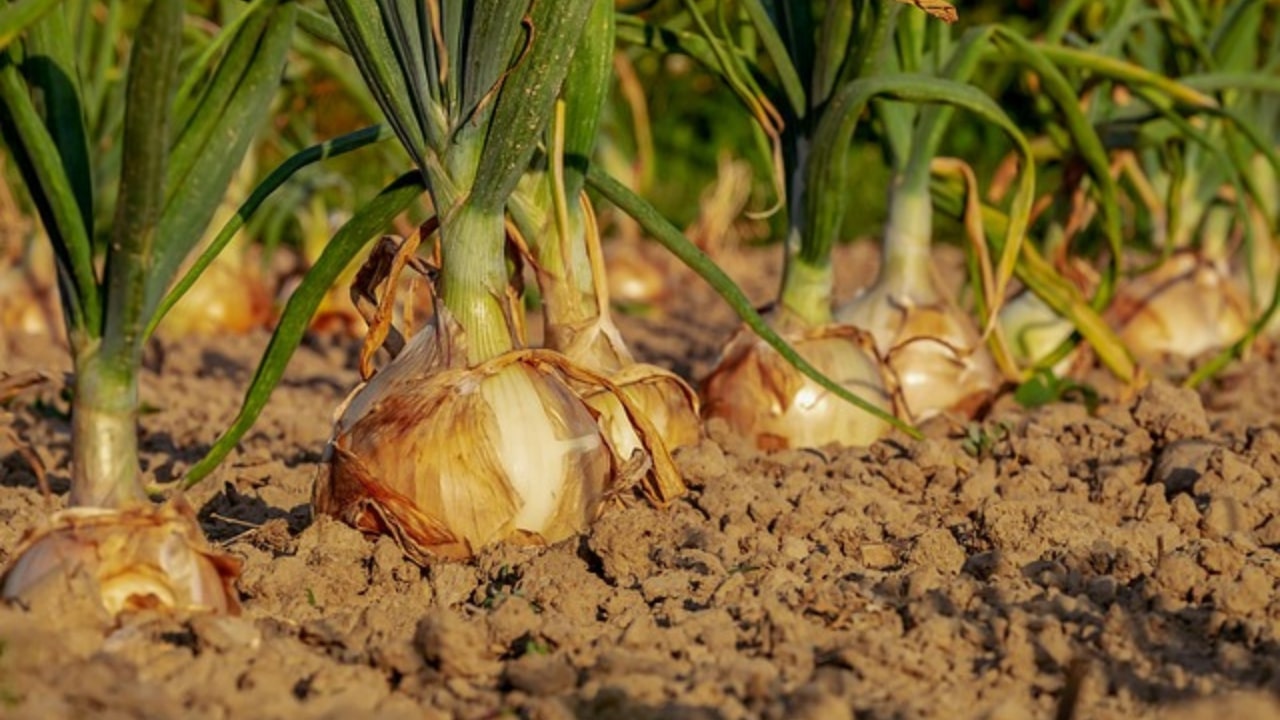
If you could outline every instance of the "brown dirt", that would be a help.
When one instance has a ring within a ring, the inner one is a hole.
[[[677,455],[692,493],[664,512],[636,503],[609,513],[587,536],[545,549],[493,548],[472,562],[413,567],[389,539],[370,540],[343,526],[310,516],[307,497],[333,409],[355,380],[352,342],[318,341],[301,349],[263,418],[231,459],[190,496],[210,536],[246,562],[239,586],[245,610],[242,618],[174,617],[143,611],[108,629],[66,607],[0,607],[0,716],[19,718],[95,717],[328,718],[377,712],[377,717],[692,718],[1015,718],[1074,717],[1280,717],[1280,598],[1280,440],[1276,359],[1250,359],[1201,396],[1158,381],[1135,398],[1102,404],[1093,415],[1076,403],[1025,411],[1005,399],[979,427],[946,420],[931,423],[924,441],[889,439],[869,448],[759,453],[712,422],[706,441]],[[172,483],[232,418],[265,337],[167,343],[161,372],[145,376],[144,455],[149,477]],[[7,561],[20,536],[60,503],[68,482],[68,429],[56,383],[0,408],[0,561]],[[734,320],[700,288],[660,317],[622,318],[642,357],[694,376],[705,371]],[[42,368],[59,380],[68,363],[52,343],[0,335],[0,369]],[[44,499],[18,442],[47,468],[53,499]],[[772,265],[747,259],[737,271],[769,277]],[[754,298],[768,297],[768,280],[751,283]]]

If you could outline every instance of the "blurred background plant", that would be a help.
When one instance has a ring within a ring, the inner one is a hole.
[[[994,101],[1027,137],[1035,159],[1037,200],[1008,299],[999,329],[1019,374],[1014,380],[1082,372],[1095,358],[1126,383],[1142,377],[1132,359],[1154,368],[1169,354],[1201,355],[1192,370],[1179,370],[1192,384],[1219,370],[1262,338],[1280,267],[1274,232],[1280,217],[1275,156],[1280,95],[1275,5],[1254,0],[1073,0],[1063,3],[1025,0],[964,4],[950,37],[998,23],[969,83]],[[619,36],[593,157],[597,165],[651,203],[712,258],[728,258],[742,248],[776,242],[788,235],[789,212],[775,212],[779,197],[775,149],[730,83],[714,50],[733,45],[728,58],[747,63],[777,108],[788,107],[785,63],[750,14],[754,6],[777,18],[785,4],[768,0],[617,0]],[[157,330],[171,340],[189,333],[241,332],[272,325],[340,229],[393,182],[400,150],[387,142],[301,169],[271,194],[254,199],[251,192],[287,158],[374,125],[382,116],[320,0],[299,0],[299,24],[266,130],[256,138],[199,248],[230,242]],[[95,193],[91,240],[99,258],[110,234],[122,149],[111,140],[123,121],[125,64],[141,9],[121,0],[63,0],[74,42],[67,48],[83,71],[83,116]],[[975,223],[983,227],[992,259],[1006,250],[1016,160],[1005,129],[962,110],[951,117],[931,154],[964,160],[985,199],[975,206],[960,174],[932,177],[935,244],[970,247]],[[0,261],[0,315],[9,327],[58,335],[52,260],[39,244],[35,208],[6,156],[0,207],[7,219]],[[894,105],[873,103],[840,153],[850,178],[832,244],[882,236],[891,210],[885,191],[901,171],[903,149],[894,150]],[[620,307],[662,310],[676,306],[670,260],[650,248],[641,225],[610,206],[599,215],[611,297]],[[184,64],[218,55],[217,33],[253,6],[234,0],[202,0],[186,4]],[[349,285],[366,251],[338,271],[318,302],[308,331],[360,337],[366,326],[350,301]],[[923,46],[899,37],[889,50],[899,71],[937,43],[917,32]],[[813,3],[814,18],[851,9],[859,16],[900,2]],[[399,235],[409,236],[431,210],[419,200],[393,221]],[[224,221],[252,200],[257,210],[233,238],[219,237]],[[980,272],[972,267],[970,289],[956,299],[981,319]],[[997,331],[979,322],[978,337],[994,343]],[[193,78],[180,92],[191,95],[202,81]],[[936,70],[946,58],[939,55],[925,63]]]
[[[291,1],[259,0],[212,33],[197,56],[188,53],[186,13],[182,0],[153,0],[141,8],[123,66],[121,121],[96,116],[97,96],[117,67],[76,49],[113,47],[120,29],[108,6],[99,43],[77,43],[86,33],[69,22],[86,16],[50,12],[8,35],[16,40],[0,53],[0,127],[19,176],[39,216],[44,241],[52,249],[67,344],[74,372],[71,384],[71,488],[66,507],[26,538],[4,571],[3,595],[30,601],[79,596],[106,613],[151,606],[233,612],[239,605],[231,584],[239,564],[207,544],[190,508],[178,497],[160,507],[149,502],[138,456],[139,382],[144,348],[173,280],[211,222],[274,97],[298,13]]]

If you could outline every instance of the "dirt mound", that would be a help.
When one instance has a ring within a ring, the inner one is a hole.
[[[712,422],[706,440],[676,457],[693,492],[664,512],[636,503],[614,508],[589,535],[545,549],[494,549],[468,564],[411,565],[390,539],[372,540],[327,519],[312,520],[306,502],[332,410],[355,379],[347,345],[322,343],[302,349],[261,422],[227,464],[191,496],[209,535],[245,561],[241,618],[129,616],[113,629],[77,607],[0,608],[0,714],[6,717],[336,717],[376,711],[378,717],[737,718],[1069,717],[1280,717],[1280,602],[1274,593],[1280,570],[1280,433],[1271,423],[1280,408],[1274,361],[1256,357],[1201,396],[1158,381],[1132,400],[1104,404],[1091,414],[1083,405],[1059,404],[1028,412],[1004,401],[980,427],[935,421],[924,441],[889,439],[869,448],[759,453]],[[265,338],[166,347],[163,373],[145,378],[144,447],[149,475],[163,484],[181,475],[232,417]],[[29,452],[0,437],[0,561],[67,489],[68,426],[56,384],[0,409],[0,422]],[[733,320],[712,314],[711,326],[631,318],[624,329],[669,328],[636,344],[647,358],[697,372]],[[45,343],[10,342],[9,367],[62,368],[59,350]],[[53,499],[43,499],[29,453],[47,468]]]

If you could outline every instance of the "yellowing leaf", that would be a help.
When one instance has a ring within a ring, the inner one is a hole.
[[[950,3],[943,0],[897,0],[902,3],[913,5],[932,16],[937,18],[947,23],[955,23],[958,19],[958,15],[954,6]]]

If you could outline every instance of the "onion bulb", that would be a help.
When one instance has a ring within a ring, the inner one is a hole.
[[[861,294],[836,312],[837,320],[859,328],[872,336],[876,349],[901,393],[905,417],[917,423],[945,411],[956,411],[970,416],[995,392],[1000,383],[1000,376],[970,317],[939,298],[929,283],[918,283],[911,290],[893,291],[894,283],[881,282]]]
[[[889,425],[826,390],[793,367],[756,334],[744,326],[725,347],[716,367],[703,384],[704,416],[723,419],[738,433],[763,450],[821,446],[829,443],[866,446],[888,433]],[[804,359],[841,386],[886,410],[892,405],[869,338],[852,328],[837,325],[802,331],[775,312],[767,319]]]
[[[635,361],[604,305],[595,317],[581,325],[548,324],[548,344],[574,364],[609,377],[611,384],[629,398],[654,426],[665,447],[670,450],[694,444],[702,437],[697,394],[683,379],[671,372],[655,365]],[[602,386],[583,388],[582,397],[600,417],[601,423],[613,443],[625,458],[642,446],[632,422],[614,393]]]
[[[610,375],[610,380],[654,426],[664,446],[670,451],[697,443],[702,435],[697,394],[683,379],[667,370],[650,364],[633,363]],[[625,458],[642,449],[643,444],[632,421],[616,394],[604,387],[583,390],[582,398],[599,416],[601,424],[617,451]]]
[[[1162,356],[1192,357],[1227,346],[1244,336],[1250,325],[1249,304],[1225,272],[1215,264],[1190,251],[1175,253],[1155,269],[1134,278],[1119,288],[1107,315],[1130,351],[1139,358],[1154,358]]]
[[[668,274],[637,245],[639,241],[619,240],[605,246],[605,264],[607,268],[608,292],[614,300],[635,305],[660,306],[668,296],[670,281]]]
[[[239,613],[239,603],[232,583],[239,572],[239,561],[208,546],[189,506],[181,502],[161,506],[139,505],[120,510],[83,507],[67,509],[54,514],[47,526],[24,539],[2,579],[2,596],[32,604],[67,594],[69,586],[78,592],[86,587],[112,617],[124,611],[154,608]]]
[[[644,487],[655,502],[666,502],[684,489],[652,425],[607,380],[572,365],[556,352],[527,350],[509,352],[468,368],[462,332],[441,307],[434,325],[415,335],[402,353],[352,395],[339,418],[312,496],[315,511],[337,517],[366,532],[391,534],[413,561],[424,564],[435,558],[462,558],[499,541],[549,545],[581,532],[603,510],[606,499],[647,476],[654,481]],[[580,395],[581,386],[600,386],[614,394],[634,423],[646,453],[642,457],[622,456]]]
[[[268,325],[272,314],[272,298],[262,274],[248,257],[226,252],[217,258],[166,315],[158,331],[165,338],[192,336],[215,336],[226,333],[243,334]]]
[[[1023,290],[1005,303],[1000,309],[998,321],[1005,336],[1008,340],[1013,358],[1023,367],[1033,366],[1052,352],[1073,334],[1074,327],[1070,321],[1060,315],[1029,290]],[[1066,372],[1072,362],[1073,352],[1059,362],[1054,371],[1060,375]]]
[[[585,193],[580,198],[582,225],[581,239],[592,291],[575,298],[573,292],[553,282],[544,285],[547,347],[561,353],[575,365],[606,376],[655,427],[666,449],[671,450],[696,443],[701,435],[698,398],[692,388],[677,375],[655,365],[637,362],[613,321],[610,302],[612,274],[606,267],[594,212]],[[583,389],[583,398],[601,418],[601,424],[623,457],[628,457],[642,446],[632,421],[613,392],[598,385]]]

